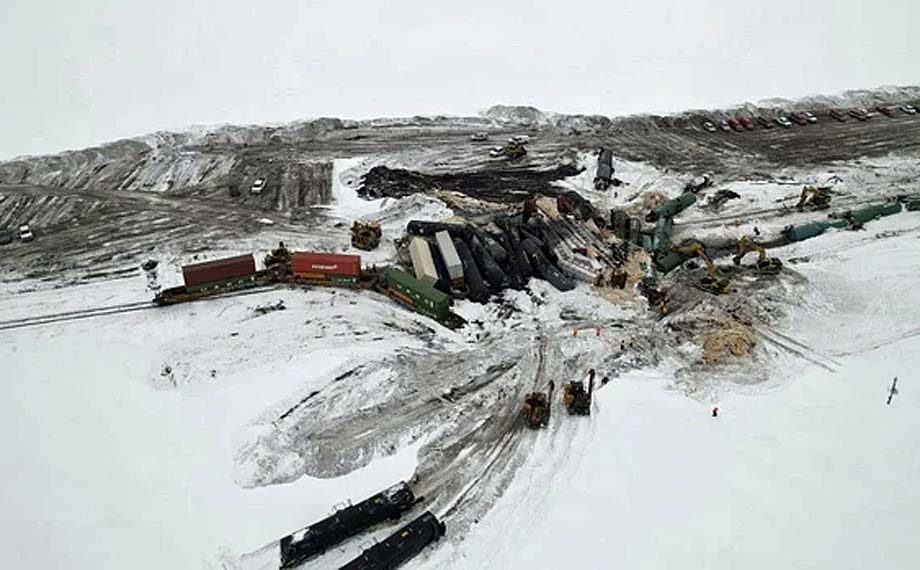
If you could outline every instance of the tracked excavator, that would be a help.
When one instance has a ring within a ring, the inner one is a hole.
[[[782,262],[778,259],[769,257],[764,247],[757,243],[751,238],[747,236],[743,236],[738,242],[737,247],[737,253],[733,258],[734,265],[740,265],[743,258],[748,252],[757,252],[759,256],[755,266],[758,271],[762,273],[778,273],[782,268]]]
[[[805,210],[822,210],[830,208],[831,199],[830,188],[826,187],[804,186],[801,193],[799,202],[796,204],[795,208],[800,211]]]
[[[565,384],[563,398],[564,403],[569,415],[590,415],[591,399],[593,390],[595,375],[595,369],[589,369],[589,381],[586,389],[583,381],[573,381]]]
[[[361,250],[370,251],[378,247],[382,236],[382,231],[379,223],[374,221],[365,222],[355,221],[351,229],[351,242],[354,247]]]
[[[522,415],[528,428],[533,429],[539,429],[546,426],[549,422],[551,399],[554,386],[550,381],[548,392],[533,392],[525,395],[524,404],[522,408]]]
[[[707,253],[704,245],[698,241],[692,240],[674,249],[677,253],[688,256],[687,259],[697,257],[701,259],[705,264],[707,268],[708,275],[699,282],[698,287],[705,291],[715,294],[724,294],[730,292],[729,281],[719,273],[711,259]]]

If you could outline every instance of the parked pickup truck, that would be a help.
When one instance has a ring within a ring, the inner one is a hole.
[[[29,242],[33,241],[34,237],[33,233],[28,225],[21,225],[19,228],[19,239],[24,242]]]

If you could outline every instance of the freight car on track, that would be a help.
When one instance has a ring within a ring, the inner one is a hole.
[[[256,270],[255,261],[251,254],[213,260],[182,267],[184,285],[163,290],[157,294],[154,300],[157,304],[164,305],[186,302],[220,293],[256,286],[265,276]]]
[[[446,530],[444,523],[438,520],[430,511],[426,512],[383,541],[363,551],[359,556],[340,568],[340,570],[393,570],[415,556],[431,543],[440,539],[445,534]]]
[[[415,497],[412,491],[405,482],[401,482],[357,504],[349,506],[316,523],[284,537],[280,540],[281,568],[288,568],[297,566],[360,532],[387,520],[395,520],[399,518],[421,499]]]

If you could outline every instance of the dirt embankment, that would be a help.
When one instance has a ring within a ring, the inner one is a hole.
[[[401,169],[392,169],[385,166],[378,166],[370,170],[364,178],[362,186],[358,190],[359,195],[372,199],[383,197],[402,197],[418,193],[432,193],[436,191],[446,191],[457,192],[473,197],[498,203],[518,202],[535,193],[551,196],[562,194],[563,190],[551,183],[577,174],[581,171],[573,165],[562,165],[548,170],[520,169],[507,168],[487,171],[432,175]]]

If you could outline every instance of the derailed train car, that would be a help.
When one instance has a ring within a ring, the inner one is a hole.
[[[355,505],[351,505],[316,523],[280,539],[281,568],[289,568],[299,565],[356,534],[387,520],[395,520],[411,508],[418,500],[405,482],[401,482]]]
[[[392,570],[414,557],[428,545],[440,539],[446,532],[446,528],[443,522],[439,521],[429,510],[383,541],[363,551],[359,556],[340,568],[340,570]]]

